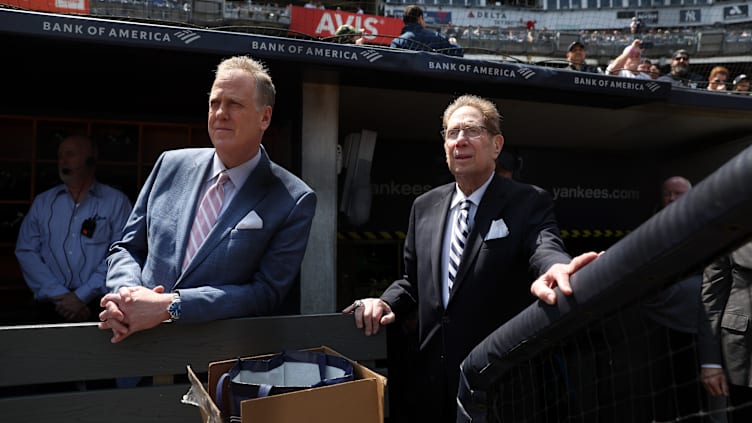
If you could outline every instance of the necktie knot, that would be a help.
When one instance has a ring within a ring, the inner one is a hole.
[[[470,207],[472,203],[470,200],[466,199],[460,203],[460,212],[468,213],[470,209]]]
[[[225,172],[221,172],[219,175],[215,184],[216,185],[218,190],[224,191],[224,185],[229,179],[229,175]]]

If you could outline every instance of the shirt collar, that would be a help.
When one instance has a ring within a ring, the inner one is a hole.
[[[99,184],[95,178],[92,183],[88,189],[87,194],[92,196],[99,197],[101,193],[101,188]],[[71,195],[66,184],[62,183],[62,184],[57,185],[55,195],[67,194]]]
[[[494,176],[493,171],[486,182],[477,189],[469,196],[466,197],[455,182],[455,190],[454,195],[451,202],[450,208],[454,208],[457,204],[468,198],[473,205],[478,206],[487,188]]]
[[[225,172],[235,188],[241,187],[260,162],[262,149],[259,149],[259,151],[254,157],[243,163],[228,170],[221,161],[215,151],[212,163],[212,170],[208,179],[209,181],[218,176],[221,172]]]

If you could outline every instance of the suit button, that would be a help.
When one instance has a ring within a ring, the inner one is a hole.
[[[451,321],[450,317],[449,316],[446,316],[442,317],[442,324],[445,325],[449,324]]]

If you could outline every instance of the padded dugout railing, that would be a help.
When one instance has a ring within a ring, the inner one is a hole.
[[[748,147],[676,201],[654,216],[609,249],[600,257],[572,277],[573,295],[568,297],[559,294],[559,300],[555,307],[536,302],[495,331],[473,349],[462,364],[463,381],[460,387],[460,402],[466,414],[463,421],[486,422],[489,389],[509,371],[601,317],[676,281],[691,273],[699,271],[714,258],[731,251],[752,237],[752,147]]]
[[[173,383],[173,375],[185,375],[188,363],[196,373],[207,371],[210,362],[241,356],[249,356],[325,345],[362,364],[372,366],[387,356],[385,330],[374,336],[367,337],[355,327],[352,316],[337,314],[288,316],[233,319],[193,325],[163,324],[148,331],[138,333],[117,344],[110,344],[111,333],[97,329],[95,323],[0,327],[0,393],[0,419],[3,423],[52,422],[137,422],[142,423],[201,422],[199,409],[179,402],[190,387],[187,383]],[[155,385],[120,389],[101,389],[41,394],[14,395],[14,390],[30,391],[27,385],[96,380],[131,376],[153,376]]]

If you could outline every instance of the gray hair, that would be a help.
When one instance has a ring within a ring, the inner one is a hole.
[[[480,111],[483,116],[484,121],[484,125],[489,133],[493,135],[501,134],[501,124],[502,118],[495,104],[489,100],[475,95],[462,95],[453,101],[445,110],[443,116],[443,129],[446,129],[449,119],[454,112],[460,108],[466,106],[472,107]]]

